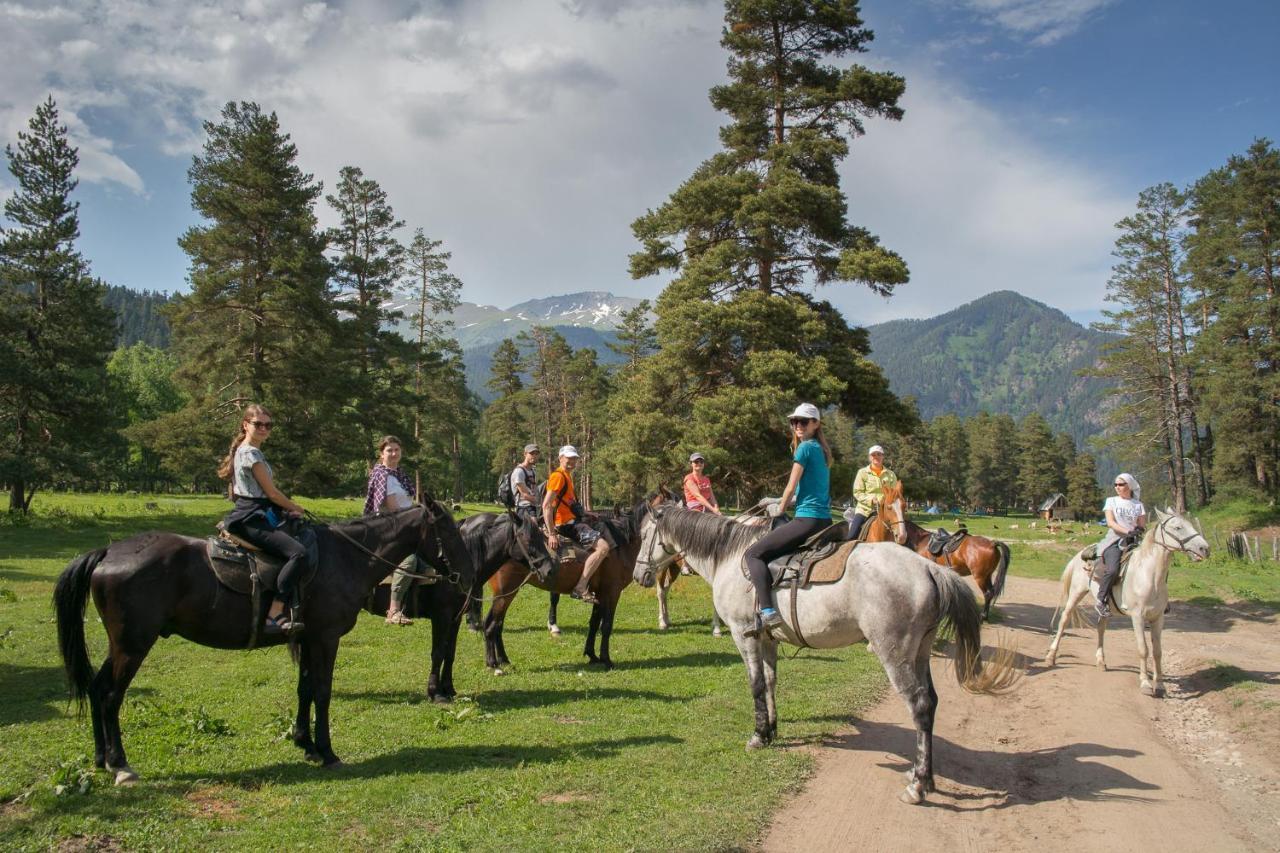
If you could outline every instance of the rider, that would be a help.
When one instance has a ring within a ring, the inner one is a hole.
[[[412,506],[416,496],[415,487],[409,478],[401,469],[402,447],[398,438],[392,435],[386,435],[378,443],[378,460],[371,470],[367,486],[364,514],[369,515],[384,512],[392,512]],[[409,554],[399,565],[392,578],[389,604],[385,624],[407,626],[414,624],[404,613],[406,599],[415,579],[412,575],[419,572],[419,561],[416,554]]]
[[[849,525],[848,540],[857,540],[865,522],[875,511],[875,505],[882,497],[884,488],[894,486],[898,481],[896,474],[883,466],[885,450],[877,444],[869,448],[867,455],[869,464],[858,471],[855,477],[852,490],[856,505]]]
[[[260,447],[270,435],[274,424],[272,414],[261,405],[251,404],[245,408],[238,432],[218,470],[218,477],[229,480],[229,496],[236,506],[223,519],[223,529],[285,561],[277,577],[279,596],[272,601],[265,625],[269,633],[283,632],[292,635],[304,630],[298,584],[300,567],[313,561],[312,550],[284,529],[286,520],[300,518],[304,512],[302,507],[282,493],[274,483],[272,470]],[[287,602],[290,612],[287,618],[283,612]]]
[[[759,608],[758,622],[744,633],[749,637],[758,636],[761,627],[767,632],[782,624],[783,620],[775,609],[771,579],[767,564],[770,560],[790,552],[814,534],[831,525],[829,487],[830,450],[822,431],[819,410],[815,405],[802,402],[788,418],[792,433],[793,461],[788,481],[779,502],[768,506],[768,515],[782,515],[794,494],[796,506],[795,518],[778,527],[751,545],[745,552],[744,560],[756,591]]]
[[[538,514],[536,493],[537,483],[537,474],[536,467],[540,453],[538,445],[533,443],[524,446],[524,459],[509,473],[511,490],[514,497],[516,512],[536,520]]]
[[[683,491],[686,508],[693,511],[721,514],[717,501],[712,490],[710,480],[704,474],[706,463],[705,457],[700,452],[694,452],[689,456],[690,473],[685,476],[683,482]]]
[[[570,597],[594,604],[598,603],[598,599],[588,586],[591,578],[614,545],[607,530],[599,530],[585,521],[585,513],[577,502],[571,473],[581,457],[573,445],[564,445],[558,452],[559,467],[549,476],[542,505],[544,521],[549,534],[548,545],[552,552],[558,552],[562,536],[572,539],[590,552],[584,564],[582,575]]]
[[[1109,532],[1099,544],[1097,549],[1105,564],[1105,570],[1099,582],[1096,610],[1099,618],[1110,616],[1108,601],[1111,589],[1119,573],[1123,549],[1139,541],[1146,523],[1145,509],[1140,500],[1141,489],[1139,483],[1130,473],[1120,473],[1113,482],[1117,494],[1107,498],[1103,506]]]

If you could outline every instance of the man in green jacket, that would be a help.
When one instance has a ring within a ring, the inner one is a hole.
[[[891,487],[899,481],[895,473],[891,470],[884,467],[884,449],[878,444],[872,446],[868,451],[869,464],[858,471],[855,477],[853,487],[853,497],[856,503],[853,516],[850,521],[848,539],[853,540],[858,538],[866,521],[875,511],[885,487]]]

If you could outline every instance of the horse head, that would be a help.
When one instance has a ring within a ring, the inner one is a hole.
[[[551,554],[546,543],[546,538],[538,524],[527,516],[509,509],[506,514],[512,533],[512,547],[510,557],[526,564],[539,580],[545,582],[549,580],[558,568],[558,562]]]
[[[456,574],[458,587],[465,590],[472,586],[475,576],[475,567],[457,524],[448,508],[425,494],[422,506],[423,520],[418,547],[418,556],[447,578]]]
[[[658,524],[672,499],[670,493],[664,488],[660,487],[648,496],[637,509],[641,559],[636,560],[633,571],[633,580],[642,587],[647,588],[653,587],[659,572],[676,559],[677,552],[673,550],[662,540]]]
[[[880,521],[890,532],[895,542],[900,545],[907,545],[908,531],[902,484],[900,481],[888,486],[883,486],[879,510]]]
[[[1205,538],[1186,517],[1179,514],[1167,506],[1164,511],[1153,507],[1153,516],[1156,523],[1151,535],[1154,542],[1169,551],[1187,553],[1193,561],[1203,560],[1209,556],[1210,546]]]

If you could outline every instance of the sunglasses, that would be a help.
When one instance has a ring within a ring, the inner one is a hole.
[[[266,422],[254,420],[249,422],[256,428],[267,430],[271,430],[273,426],[273,422]]]
[[[705,460],[697,459],[698,460],[693,460],[692,464],[697,465],[703,465],[705,464]]]
[[[1118,482],[1113,485],[1116,487],[1128,487],[1128,484],[1123,482]]]
[[[792,418],[788,420],[791,426],[805,426],[814,421],[810,418]]]

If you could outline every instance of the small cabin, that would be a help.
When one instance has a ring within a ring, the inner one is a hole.
[[[1061,493],[1056,493],[1041,504],[1038,511],[1038,515],[1045,520],[1074,520],[1074,513],[1068,508],[1066,496]]]

